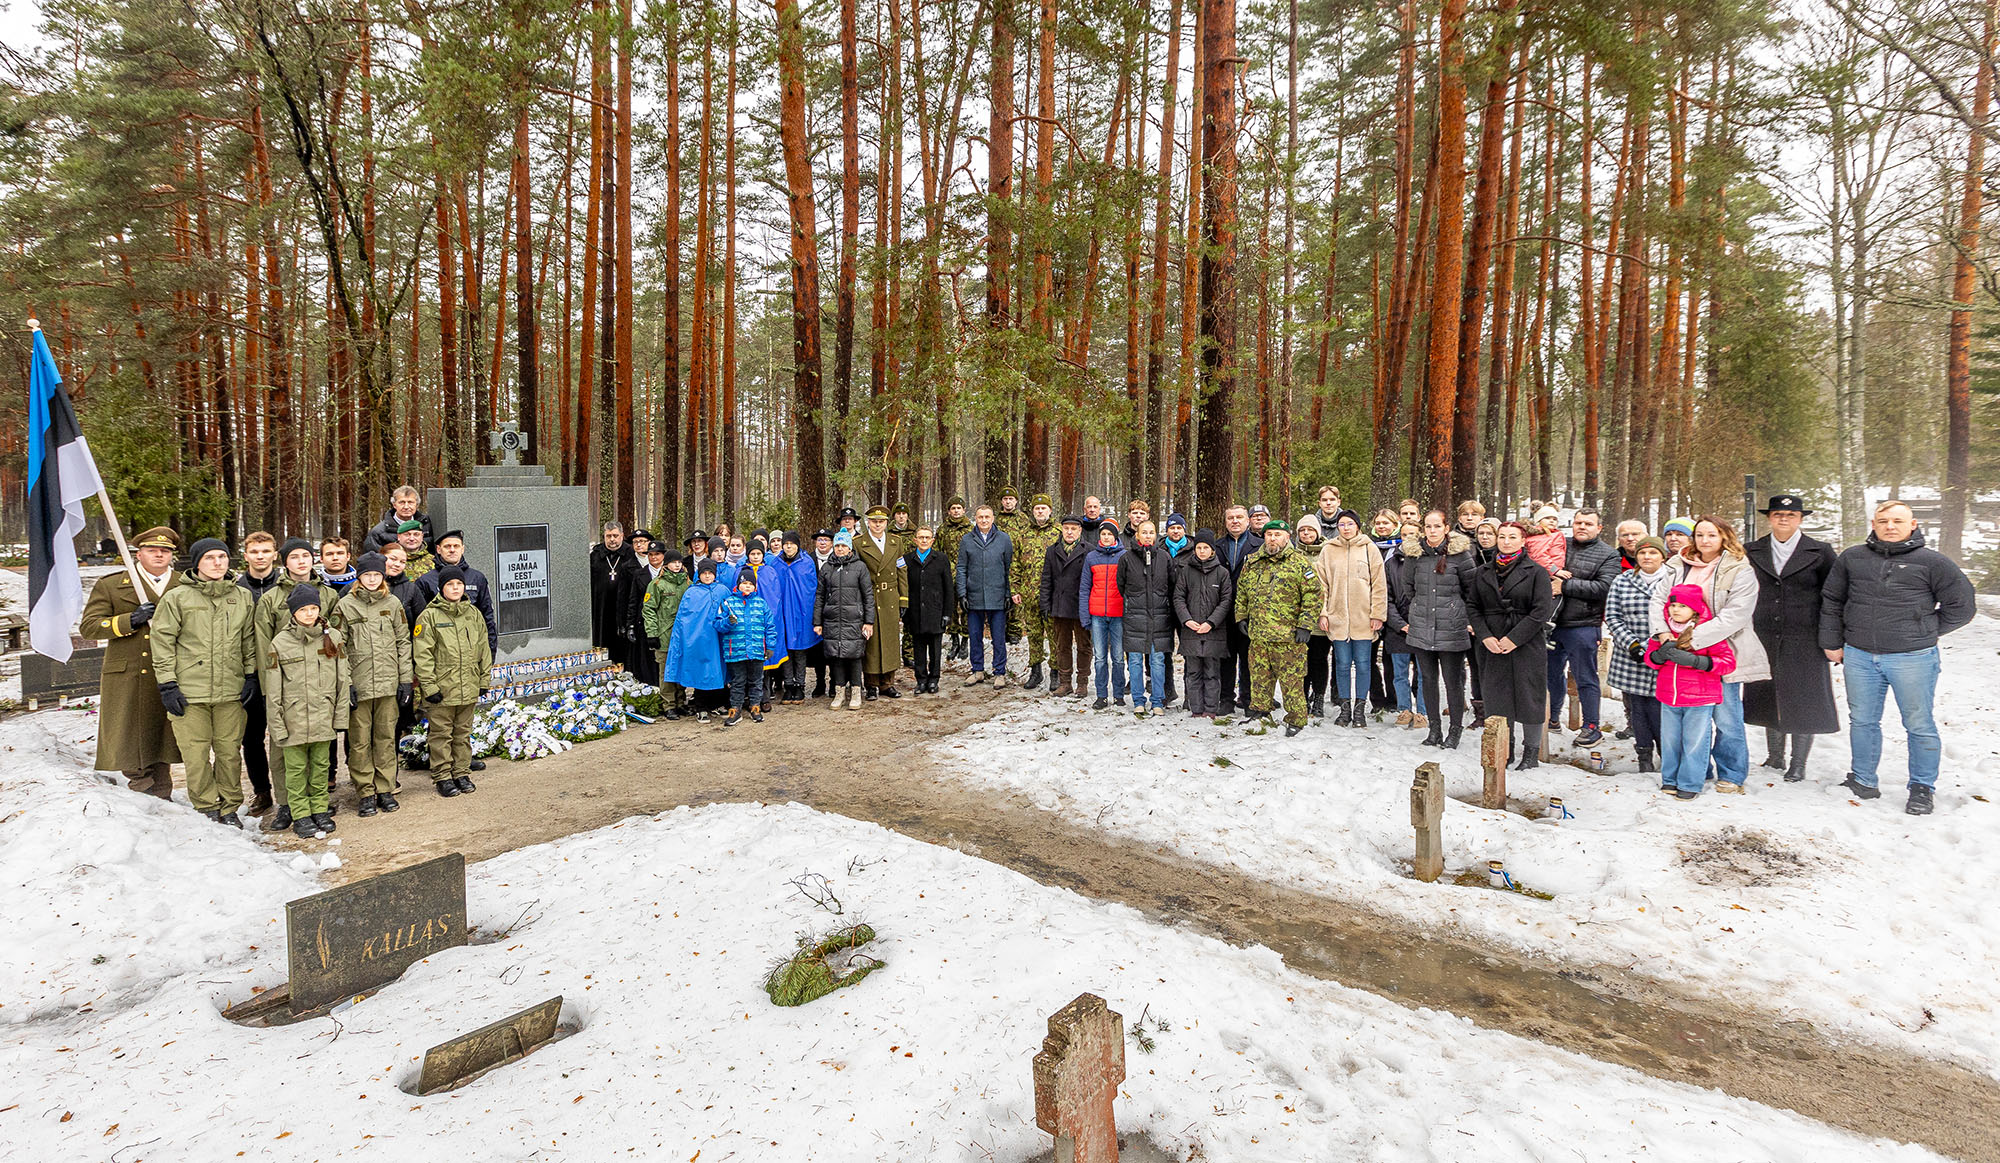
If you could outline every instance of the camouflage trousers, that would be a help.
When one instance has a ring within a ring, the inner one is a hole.
[[[1026,636],[1029,666],[1042,665],[1046,658],[1051,636],[1049,621],[1042,616],[1037,601],[1025,596],[1021,604],[1012,607],[1009,613],[1012,628],[1017,627]]]
[[[1287,640],[1272,641],[1252,640],[1248,654],[1251,711],[1254,713],[1269,703],[1274,687],[1280,692],[1286,723],[1295,726],[1305,726],[1308,717],[1304,685],[1308,646]]]

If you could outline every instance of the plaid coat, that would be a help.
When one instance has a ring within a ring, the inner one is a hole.
[[[1604,614],[1604,627],[1612,642],[1606,681],[1621,692],[1654,697],[1657,674],[1643,662],[1630,656],[1627,647],[1634,643],[1644,644],[1649,634],[1649,620],[1654,609],[1664,603],[1671,573],[1663,569],[1648,577],[1636,568],[1619,573],[1607,593]]]

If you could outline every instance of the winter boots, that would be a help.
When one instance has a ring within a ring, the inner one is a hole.
[[[1030,669],[1027,680],[1022,684],[1023,690],[1037,690],[1043,682],[1043,667],[1041,663],[1032,663]]]
[[[1338,714],[1333,725],[1337,727],[1345,727],[1352,726],[1353,701],[1344,699],[1337,699]]]
[[[1906,813],[1914,816],[1929,815],[1933,810],[1934,790],[1931,786],[1915,784],[1909,786],[1909,795],[1906,807]]]
[[[1369,723],[1369,717],[1367,699],[1353,699],[1352,721],[1349,725],[1357,729],[1367,727]]]
[[[864,700],[864,688],[860,686],[851,686],[847,688],[849,694],[848,705],[849,710],[857,710],[862,708]]]
[[[1764,733],[1767,745],[1767,756],[1760,766],[1772,769],[1783,770],[1787,768],[1786,753],[1787,734],[1772,728],[1765,728]]]
[[[1443,740],[1441,724],[1433,721],[1429,726],[1427,735],[1421,742],[1422,746],[1437,747],[1442,746]]]
[[[842,706],[848,688],[837,685],[832,688],[831,708],[838,709]]]
[[[1050,696],[1055,697],[1067,697],[1073,693],[1070,677],[1067,673],[1052,669]]]
[[[1809,734],[1794,734],[1791,738],[1791,761],[1785,772],[1783,777],[1786,782],[1802,782],[1806,777],[1806,766],[1813,744],[1814,736]],[[1925,812],[1911,814],[1928,814],[1928,800]]]
[[[1462,738],[1462,726],[1455,718],[1450,726],[1448,733],[1442,745],[1443,749],[1457,750]]]

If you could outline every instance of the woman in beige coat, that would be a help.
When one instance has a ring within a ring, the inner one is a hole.
[[[1335,726],[1363,727],[1366,723],[1369,645],[1385,622],[1387,602],[1387,581],[1381,553],[1361,530],[1357,514],[1344,508],[1337,516],[1334,534],[1324,542],[1314,566],[1323,593],[1319,627],[1332,643],[1334,679],[1332,684],[1340,706]]]

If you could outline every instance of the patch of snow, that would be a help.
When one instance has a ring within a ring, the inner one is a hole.
[[[1556,762],[1507,776],[1510,795],[1537,810],[1556,795],[1576,817],[1558,823],[1476,807],[1482,785],[1476,728],[1455,752],[1419,746],[1422,733],[1379,722],[1362,731],[1317,724],[1295,738],[1214,726],[1179,709],[1140,722],[1082,709],[1081,701],[1040,699],[955,735],[935,752],[957,779],[1018,792],[1075,822],[1259,877],[1555,959],[1626,968],[1936,1056],[1954,1057],[2000,1077],[2000,1012],[1991,983],[2000,975],[2000,900],[1992,891],[1992,861],[2000,846],[2000,684],[1993,680],[2000,622],[1985,616],[1947,639],[1936,715],[1946,750],[1935,816],[1910,818],[1903,811],[1906,751],[1893,709],[1886,717],[1881,799],[1863,805],[1838,787],[1850,757],[1846,733],[1819,737],[1804,784],[1784,784],[1775,770],[1753,766],[1747,796],[1662,799],[1655,777],[1638,774],[1632,744],[1605,737],[1608,776]],[[1446,880],[1426,885],[1407,876],[1414,845],[1408,791],[1417,765],[1436,760],[1446,776]],[[1551,901],[1449,883],[1451,874],[1496,859],[1525,887],[1555,894]],[[1765,757],[1761,729],[1750,729],[1753,765]],[[1607,696],[1605,719],[1623,721],[1623,711]],[[1836,700],[1847,718],[1837,667]],[[1566,733],[1554,750],[1572,755]]]
[[[1030,1065],[1050,1013],[1088,989],[1149,1033],[1151,1053],[1130,1042],[1118,1119],[1178,1156],[1219,1159],[1595,1159],[1930,1160],[1923,1148],[1860,1140],[1789,1113],[1628,1071],[1293,973],[1269,950],[1235,948],[876,827],[790,805],[684,808],[512,853],[468,869],[470,921],[506,938],[435,955],[361,1003],[330,1017],[270,1028],[238,1027],[218,1011],[283,976],[281,902],[308,889],[280,858],[185,811],[126,793],[114,807],[54,739],[0,786],[0,815],[21,812],[0,831],[0,921],[33,924],[34,975],[69,987],[0,1031],[0,1156],[47,1163],[108,1157],[256,1158],[525,1159],[1023,1160],[1049,1144],[1033,1125]],[[849,920],[868,920],[885,967],[862,982],[795,1010],[771,1006],[758,981],[800,934],[837,923],[789,883],[805,870],[827,873]],[[422,1099],[407,1094],[426,1048],[559,993],[575,1033],[458,1090]],[[118,982],[83,981],[97,952],[129,965]],[[23,837],[61,827],[65,855]],[[33,909],[13,903],[53,874],[64,888],[42,887]],[[0,743],[32,743],[16,722],[0,728]],[[0,990],[11,997],[24,973],[11,963]],[[96,854],[95,871],[79,873],[77,852]]]

